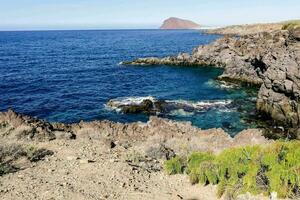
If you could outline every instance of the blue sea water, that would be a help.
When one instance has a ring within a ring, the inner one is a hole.
[[[151,96],[159,99],[185,101],[196,103],[212,100],[224,101],[229,100],[235,100],[235,106],[227,107],[220,109],[210,109],[199,112],[186,114],[180,110],[164,117],[176,120],[190,121],[196,126],[203,128],[222,127],[232,134],[250,126],[244,119],[254,107],[254,103],[250,101],[245,104],[243,100],[253,98],[246,89],[224,89],[213,80],[223,71],[219,69],[207,68],[160,66],[148,67],[126,66],[118,65],[122,61],[126,61],[141,57],[174,55],[180,52],[191,52],[194,47],[211,42],[221,36],[215,35],[209,35],[196,31],[185,30],[177,31],[151,30],[104,30],[102,31],[58,31],[16,32],[0,32],[0,110],[5,111],[10,108],[22,113],[55,122],[77,122],[81,120],[101,120],[105,119],[123,122],[147,121],[149,116],[141,115],[126,115],[109,109],[104,105],[111,99],[122,97],[140,97]]]

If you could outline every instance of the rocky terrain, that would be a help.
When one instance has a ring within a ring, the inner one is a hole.
[[[235,146],[261,144],[267,145],[272,142],[263,137],[261,130],[253,129],[243,131],[233,139],[221,129],[202,130],[194,127],[189,123],[176,122],[155,117],[150,118],[149,123],[140,123],[124,124],[105,121],[83,122],[76,124],[53,124],[10,111],[0,114],[0,129],[1,145],[0,171],[6,172],[0,178],[0,199],[20,199],[24,200],[41,199],[200,199],[216,199],[216,188],[212,186],[203,187],[199,185],[192,186],[185,175],[168,176],[162,169],[163,161],[176,155],[184,155],[194,151],[208,151],[217,153],[226,148]],[[262,197],[252,197],[248,194],[238,197],[242,199],[265,199]],[[23,149],[31,149],[25,154],[21,153]],[[9,164],[14,167],[13,170],[4,164]]]
[[[184,53],[174,56],[162,58],[143,58],[130,62],[125,62],[122,64],[141,65],[169,65],[192,66],[208,66],[224,68],[224,73],[217,78],[222,80],[257,86],[260,87],[257,102],[257,110],[266,117],[271,119],[278,124],[298,133],[297,129],[300,124],[300,71],[300,28],[289,30],[281,30],[270,32],[266,32],[238,37],[233,37],[227,36],[218,40],[211,44],[199,47],[194,49],[191,55]]]
[[[266,32],[270,32],[274,31],[281,30],[283,23],[266,23],[264,24],[256,24],[238,25],[234,25],[221,28],[213,29],[205,31],[210,34],[233,35],[237,35],[241,36],[246,35],[259,33]]]
[[[282,22],[274,23],[268,23],[254,24],[238,25],[234,25],[221,28],[207,30],[206,32],[210,34],[232,35],[241,36],[266,32],[270,33],[270,32],[282,30],[288,30],[292,28],[299,27],[300,25],[300,20],[291,20]]]
[[[180,19],[178,18],[172,17],[167,19],[166,19],[161,26],[160,29],[195,29],[200,28],[200,25],[196,23],[189,20]]]

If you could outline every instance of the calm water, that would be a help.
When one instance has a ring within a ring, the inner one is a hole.
[[[206,44],[215,40],[219,36],[202,34],[196,31],[131,30],[121,30],[119,31],[59,31],[37,32],[0,32],[0,110],[4,111],[10,108],[22,113],[52,121],[67,122],[77,122],[83,120],[105,119],[123,122],[130,122],[139,120],[146,121],[149,117],[142,115],[125,115],[106,108],[104,104],[111,99],[121,97],[138,97],[151,96],[159,99],[174,100],[186,100],[192,102],[200,102],[210,100],[237,100],[235,105],[221,109],[211,109],[200,112],[186,114],[179,111],[163,117],[174,119],[190,121],[195,125],[203,128],[222,127],[233,133],[249,126],[243,119],[245,115],[240,111],[247,112],[254,108],[254,103],[247,103],[247,108],[242,108],[238,105],[246,105],[239,99],[251,98],[245,89],[222,89],[213,79],[222,72],[216,69],[200,68],[185,68],[164,66],[146,67],[121,66],[117,64],[123,61],[148,56],[163,56],[175,54],[182,52],[191,52],[192,48],[202,44]]]

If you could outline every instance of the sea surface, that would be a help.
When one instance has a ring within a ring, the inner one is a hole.
[[[147,98],[161,99],[174,102],[182,102],[194,106],[195,110],[188,111],[181,109],[175,110],[167,114],[160,116],[176,120],[189,121],[194,125],[204,129],[216,127],[224,128],[232,135],[245,128],[253,126],[248,120],[249,114],[253,112],[255,105],[254,92],[246,88],[238,88],[215,81],[216,77],[222,73],[222,69],[206,68],[163,66],[123,66],[118,63],[142,57],[175,55],[181,52],[192,52],[193,48],[199,45],[210,43],[221,36],[215,35],[209,35],[196,31],[185,30],[177,31],[153,30],[105,30],[101,31],[70,31],[0,32],[0,110],[5,111],[10,108],[22,113],[54,122],[65,122],[70,123],[82,120],[110,120],[122,122],[147,121],[149,116],[141,114],[123,114],[107,107],[106,103],[112,99],[119,99],[133,102],[138,99]]]

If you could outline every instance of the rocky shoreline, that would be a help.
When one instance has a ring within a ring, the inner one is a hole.
[[[251,85],[255,85],[260,87],[258,94],[257,105],[257,109],[260,114],[274,121],[274,124],[279,125],[294,132],[298,132],[298,127],[300,124],[300,84],[300,27],[292,30],[281,30],[241,36],[242,37],[226,36],[208,45],[200,46],[194,49],[192,54],[180,53],[179,55],[162,58],[141,58],[134,61],[122,63],[125,65],[165,65],[188,66],[206,66],[224,68],[224,73],[218,79]]]
[[[266,138],[264,130],[258,129],[250,129],[242,131],[233,138],[222,129],[214,129],[204,130],[192,126],[190,122],[179,122],[152,116],[147,123],[138,122],[126,124],[108,121],[81,122],[72,124],[53,123],[20,114],[10,110],[6,112],[0,112],[0,199],[7,199],[123,199],[217,199],[215,186],[209,186],[191,185],[185,175],[168,176],[163,170],[164,162],[175,157],[184,157],[194,152],[209,152],[217,155],[224,150],[236,147],[258,145],[267,146],[275,142]],[[272,119],[277,124],[282,126],[282,132],[287,128],[299,135],[300,115],[300,28],[289,31],[277,31],[237,37],[224,37],[211,44],[194,49],[192,54],[179,54],[178,56],[162,58],[142,58],[135,61],[122,63],[130,65],[158,65],[203,66],[224,68],[224,73],[218,78],[224,81],[230,81],[260,87],[257,102],[257,109],[263,115]],[[116,101],[109,102],[109,106],[131,113],[145,112],[150,114],[154,112],[164,112],[171,107],[189,109],[186,105],[154,100],[143,100],[139,105],[129,106]],[[237,197],[237,199],[269,199],[261,196],[255,198],[248,193]],[[221,199],[228,200],[224,195]]]

